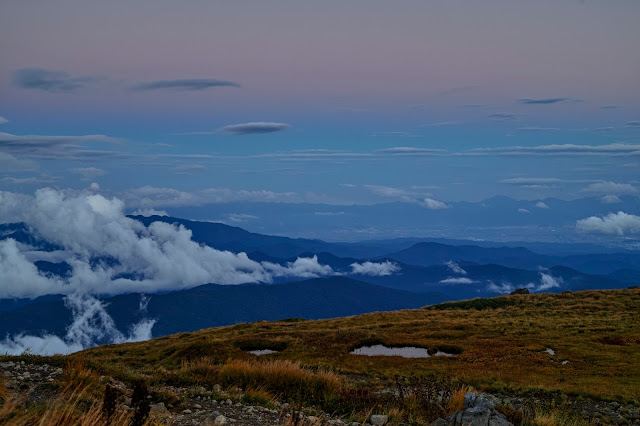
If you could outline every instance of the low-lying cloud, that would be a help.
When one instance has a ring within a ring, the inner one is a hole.
[[[23,222],[39,237],[61,248],[66,262],[71,268],[71,275],[63,277],[42,273],[34,263],[39,254],[48,255],[32,247],[27,247],[10,238],[0,241],[0,298],[33,297],[48,294],[70,294],[78,291],[90,294],[107,295],[136,292],[149,293],[190,288],[207,283],[232,284],[255,282],[272,282],[275,277],[314,277],[334,274],[330,266],[319,265],[316,258],[301,258],[285,266],[253,261],[244,253],[234,253],[199,244],[192,240],[191,231],[181,226],[160,222],[153,222],[148,227],[124,214],[124,203],[116,198],[108,198],[89,192],[60,191],[48,188],[37,190],[34,197],[8,192],[0,192],[0,223]]]
[[[576,221],[576,230],[587,233],[596,233],[622,236],[630,234],[640,233],[640,216],[629,214],[620,211],[617,213],[610,213],[603,217],[599,217],[593,216]]]
[[[532,105],[533,104],[539,104],[543,105],[548,104],[553,104],[570,100],[570,98],[563,98],[557,97],[559,98],[538,98],[540,99],[523,98],[518,100],[520,103]]]
[[[81,293],[75,293],[64,298],[65,306],[72,312],[73,322],[68,326],[64,337],[48,334],[40,336],[26,335],[7,336],[0,344],[0,354],[19,355],[26,353],[41,355],[68,354],[75,352],[100,344],[107,344],[142,341],[152,339],[152,329],[156,321],[152,319],[144,319],[133,325],[126,335],[117,329],[114,321],[105,308],[103,302],[91,296]],[[141,313],[149,300],[143,297],[141,301]]]
[[[371,276],[386,276],[391,275],[397,272],[401,269],[398,265],[392,262],[387,260],[388,261],[377,263],[368,261],[361,263],[354,263],[350,265],[352,274],[357,274]]]

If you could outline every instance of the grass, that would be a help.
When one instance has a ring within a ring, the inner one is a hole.
[[[103,376],[116,378],[129,384],[142,379],[152,386],[203,386],[209,388],[215,384],[244,388],[246,398],[268,404],[274,398],[298,404],[315,405],[360,421],[365,420],[370,409],[416,422],[425,415],[413,407],[400,404],[388,393],[378,392],[395,388],[395,376],[405,376],[453,378],[455,382],[478,391],[498,392],[539,401],[553,401],[527,418],[528,423],[549,424],[561,415],[552,410],[567,398],[589,398],[638,403],[640,382],[640,289],[589,291],[560,294],[533,294],[447,303],[422,309],[375,313],[351,317],[314,321],[298,319],[237,325],[167,336],[149,341],[99,347],[65,357],[56,357],[52,362],[68,362],[92,371],[90,376],[77,372],[69,379],[80,386]],[[415,346],[459,354],[454,357],[435,357],[420,359],[357,356],[349,353],[356,346],[379,343],[389,346]],[[455,391],[446,409],[448,413],[459,406],[464,396]],[[257,358],[246,351],[255,349],[272,349],[280,352]],[[554,349],[556,356],[545,353],[546,348]]]

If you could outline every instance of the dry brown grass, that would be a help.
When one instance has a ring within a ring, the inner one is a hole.
[[[0,411],[0,425],[25,426],[29,425],[50,426],[76,425],[81,426],[96,426],[125,425],[130,423],[131,415],[125,411],[118,412],[110,419],[106,419],[103,415],[101,402],[88,398],[87,388],[65,388],[58,398],[43,405],[33,406],[19,396],[13,399],[7,399]]]
[[[433,308],[378,313],[320,321],[299,321],[259,322],[179,334],[145,342],[99,347],[65,358],[70,362],[64,377],[68,385],[87,386],[92,396],[101,389],[91,386],[99,375],[112,376],[129,384],[138,379],[146,379],[151,385],[208,386],[218,383],[254,392],[257,399],[277,398],[307,404],[316,404],[330,411],[364,418],[370,407],[402,417],[408,412],[419,412],[418,407],[402,407],[388,398],[383,400],[372,398],[372,391],[394,388],[394,377],[411,375],[449,377],[481,391],[497,391],[509,394],[548,393],[559,391],[565,395],[635,401],[640,384],[640,289],[589,291],[566,294],[539,294],[501,297],[492,302],[476,301]],[[364,342],[378,342],[393,346],[409,345],[429,348],[455,346],[462,352],[454,358],[434,357],[421,359],[355,356],[348,352]],[[257,358],[242,349],[272,345],[282,348],[281,352]],[[452,412],[461,408],[465,390],[455,394],[447,411]],[[545,412],[537,416],[539,424],[557,420],[561,415]],[[547,348],[554,348],[556,356],[543,352]]]

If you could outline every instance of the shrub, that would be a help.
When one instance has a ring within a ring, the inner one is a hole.
[[[476,310],[483,310],[504,308],[513,304],[513,302],[505,298],[477,298],[475,299],[457,302],[447,302],[429,307],[429,309],[442,310],[456,309],[465,310],[475,309]]]

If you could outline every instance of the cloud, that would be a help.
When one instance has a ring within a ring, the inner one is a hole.
[[[210,204],[220,204],[236,202],[269,202],[292,203],[315,202],[323,201],[322,197],[310,192],[302,194],[294,192],[276,192],[265,190],[235,190],[227,188],[206,188],[193,193],[186,192],[171,188],[146,186],[125,191],[122,196],[129,208],[148,208],[182,206],[196,206]]]
[[[633,155],[640,155],[640,145],[616,143],[607,145],[579,145],[569,144],[553,145],[531,146],[514,146],[483,148],[478,148],[462,153],[456,154],[461,156],[476,155],[521,156],[533,156],[586,155],[586,156],[595,155],[601,156],[606,155],[612,156]]]
[[[35,196],[0,191],[0,223],[23,222],[41,238],[61,248],[66,252],[65,261],[71,266],[71,275],[65,278],[42,274],[27,256],[26,250],[10,238],[0,241],[0,298],[33,297],[48,294],[70,294],[78,291],[98,295],[109,295],[136,292],[150,293],[191,288],[205,283],[234,284],[254,282],[270,282],[277,276],[294,276],[305,277],[333,274],[329,266],[319,265],[316,258],[301,258],[285,266],[255,262],[244,253],[233,253],[198,244],[191,237],[191,231],[184,227],[162,222],[153,222],[147,228],[139,221],[126,217],[123,211],[124,203],[120,200],[86,192],[62,191],[46,188],[36,191]]]
[[[557,128],[553,128],[537,127],[524,127],[516,129],[517,131],[528,132],[541,132],[554,131],[558,131],[561,129]]]
[[[22,88],[40,90],[53,93],[72,92],[87,85],[89,83],[98,80],[94,77],[74,77],[63,71],[50,70],[37,68],[26,68],[15,71],[13,75],[13,84]]]
[[[542,209],[550,209],[550,207],[545,203],[541,201],[535,204],[535,207]]]
[[[601,181],[603,182],[594,183],[589,185],[581,191],[590,193],[611,195],[622,194],[634,194],[638,192],[636,188],[629,184],[623,184],[607,181]]]
[[[421,202],[419,202],[420,205],[430,210],[440,210],[450,208],[450,206],[443,202],[430,198],[426,198]]]
[[[122,140],[117,138],[101,135],[61,136],[35,135],[14,135],[0,132],[0,153],[2,152],[20,157],[46,159],[69,158],[73,159],[90,158],[106,158],[111,157],[120,158],[127,155],[116,151],[103,151],[86,149],[82,145],[93,143],[120,144]]]
[[[626,234],[631,234],[640,233],[640,216],[632,215],[620,211],[617,213],[610,213],[602,218],[594,216],[579,220],[576,223],[576,230],[587,233],[597,233],[624,236]]]
[[[621,108],[620,106],[616,105],[604,105],[606,106],[602,106],[599,108],[609,110]]]
[[[466,275],[467,273],[464,269],[459,266],[456,262],[450,260],[444,264],[453,272],[459,274]]]
[[[436,155],[445,153],[448,151],[441,149],[433,149],[410,147],[393,147],[389,148],[383,149],[375,151],[380,154],[386,154],[394,156],[415,156]]]
[[[20,355],[26,352],[38,355],[70,354],[99,344],[107,344],[142,341],[151,339],[151,332],[156,320],[144,319],[132,326],[128,335],[123,334],[116,328],[114,320],[107,312],[103,303],[97,299],[86,294],[76,293],[64,298],[65,305],[72,313],[73,321],[67,328],[65,337],[61,338],[54,335],[34,336],[26,335],[19,335],[12,337],[6,337],[4,341],[0,341],[0,354]]]
[[[131,89],[135,91],[173,90],[174,91],[199,91],[217,87],[241,87],[240,84],[230,81],[214,79],[177,79],[173,80],[161,80],[142,83],[135,85]]]
[[[329,265],[322,265],[318,263],[318,259],[316,255],[311,258],[299,258],[293,262],[289,262],[284,266],[268,262],[262,262],[262,265],[267,272],[277,276],[290,277],[313,278],[323,276],[337,275]]]
[[[541,283],[537,286],[534,285],[532,288],[535,291],[543,291],[548,290],[554,288],[559,288],[563,281],[561,277],[555,278],[549,274],[544,273],[540,273],[541,277]]]
[[[524,208],[519,208],[517,211],[520,213],[530,213],[530,211]]]
[[[105,170],[94,167],[83,167],[81,168],[77,168],[69,169],[69,172],[76,174],[82,175],[86,181],[106,174]]]
[[[487,291],[488,291],[500,294],[507,294],[512,292],[515,288],[513,285],[507,282],[503,282],[499,284],[496,284],[492,281],[488,281]]]
[[[306,150],[297,150],[286,152],[282,152],[263,154],[252,156],[252,158],[274,158],[286,161],[320,161],[337,160],[360,159],[369,159],[373,158],[373,155],[369,153],[358,153],[346,151],[321,149],[308,149]]]
[[[0,125],[5,124],[9,122],[10,121],[5,118],[1,116],[0,117]]]
[[[626,123],[626,126],[629,127],[640,127],[640,120],[634,120]]]
[[[254,215],[247,214],[241,213],[232,213],[227,215],[227,217],[230,222],[237,223],[241,223],[253,220],[259,219],[259,217]]]
[[[508,179],[504,179],[498,182],[502,183],[521,185],[544,185],[565,182],[564,180],[556,178],[510,178]]]
[[[290,124],[267,122],[252,122],[248,123],[224,126],[221,130],[231,135],[237,136],[238,135],[261,134],[277,132],[282,131],[290,127]]]
[[[365,189],[366,188],[372,193],[379,196],[391,198],[399,198],[405,200],[409,200],[410,193],[402,189],[397,188],[393,187],[378,185],[364,185]]]
[[[30,185],[37,184],[51,183],[56,181],[58,179],[50,178],[40,178],[34,177],[22,178],[10,177],[6,177],[1,180],[10,184],[21,185],[26,184]]]
[[[530,104],[553,104],[570,100],[570,98],[548,98],[536,99],[525,98],[517,100],[521,103],[526,104],[532,105]]]
[[[446,284],[471,284],[477,282],[475,281],[465,277],[452,277],[439,281],[439,283]]]
[[[0,151],[0,169],[5,171],[12,170],[21,170],[19,171],[33,170],[37,168],[37,165],[33,161],[21,159],[16,158],[14,155]]]
[[[371,276],[386,276],[391,275],[399,271],[400,267],[396,264],[387,260],[386,262],[376,263],[368,261],[361,263],[354,263],[350,265],[352,274],[355,274]]]
[[[168,214],[167,212],[163,210],[145,209],[138,209],[131,213],[131,215],[136,216],[142,216],[146,217],[157,216],[165,217],[169,215]]]
[[[600,198],[602,203],[607,204],[621,203],[622,201],[618,196],[614,195],[605,195]]]
[[[519,113],[494,113],[489,115],[488,114],[488,118],[492,120],[499,121],[510,121],[517,120],[521,114]]]

